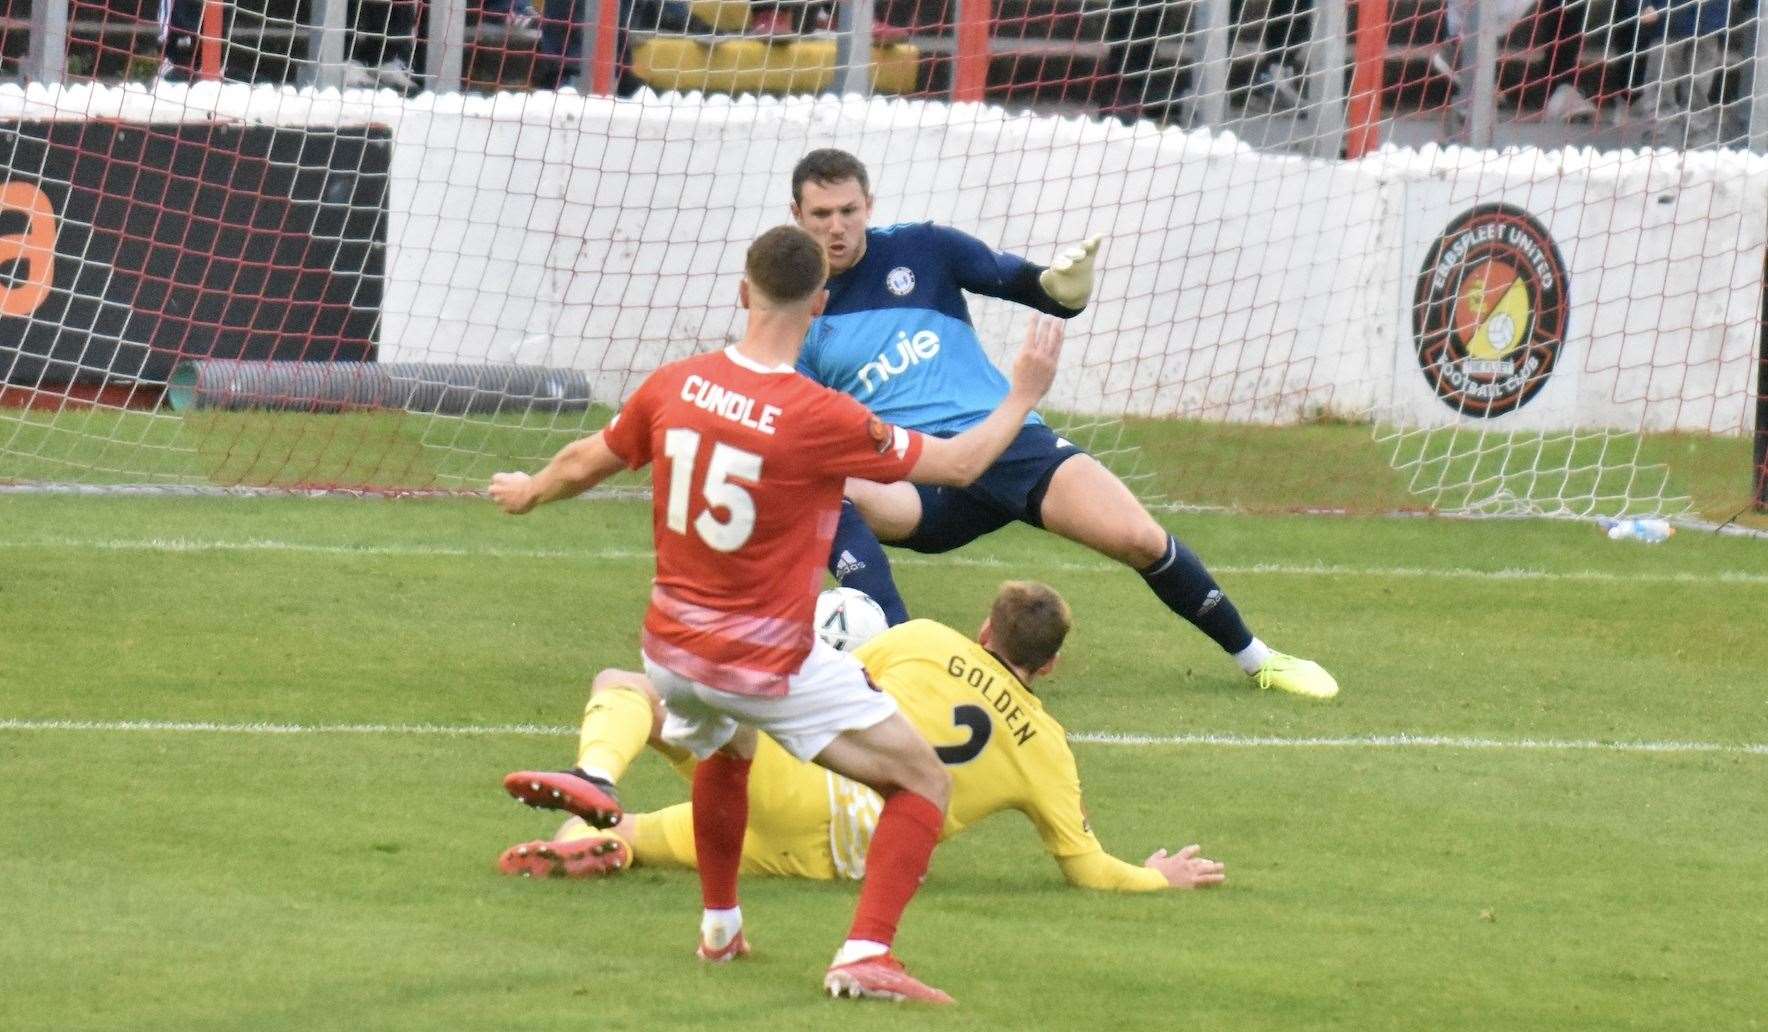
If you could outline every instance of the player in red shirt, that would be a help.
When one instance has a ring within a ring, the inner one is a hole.
[[[694,831],[704,907],[698,956],[721,962],[748,953],[737,897],[737,877],[747,816],[747,777],[759,730],[790,752],[877,790],[886,799],[867,857],[868,872],[851,930],[824,978],[830,994],[949,1003],[951,997],[910,977],[890,952],[898,921],[925,873],[944,820],[951,776],[888,695],[871,686],[857,660],[818,641],[812,626],[814,606],[847,477],[964,486],[995,461],[1052,382],[1063,336],[1059,320],[1035,320],[1018,357],[1009,395],[983,424],[944,440],[885,425],[857,402],[798,375],[794,366],[811,322],[826,302],[827,261],[815,240],[797,227],[782,226],[764,233],[749,249],[740,297],[750,316],[743,339],[732,347],[666,365],[648,377],[605,430],[565,447],[540,474],[496,474],[492,498],[512,515],[583,492],[619,470],[651,464],[656,575],[643,632],[644,665],[667,710],[662,737],[699,757],[693,780]],[[610,783],[592,770],[557,773],[516,772],[505,787],[524,802],[573,812],[598,828],[616,824],[621,814]]]

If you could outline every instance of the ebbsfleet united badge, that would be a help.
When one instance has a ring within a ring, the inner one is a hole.
[[[1545,386],[1559,356],[1566,332],[1568,300],[1564,259],[1546,229],[1525,210],[1499,203],[1477,206],[1454,219],[1431,248],[1416,285],[1412,324],[1421,372],[1445,404],[1462,414],[1482,418],[1501,416],[1527,403]]]

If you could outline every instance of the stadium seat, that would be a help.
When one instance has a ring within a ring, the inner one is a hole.
[[[633,48],[631,57],[633,74],[659,92],[688,92],[706,89],[710,47],[692,40],[676,37],[657,37],[640,43]]]
[[[707,64],[707,77],[703,89],[709,92],[740,93],[761,92],[765,83],[772,49],[768,43],[752,39],[736,39],[712,45]]]
[[[750,21],[750,4],[745,0],[693,0],[689,5],[692,18],[719,33],[738,33],[746,29]]]
[[[763,77],[763,90],[770,93],[781,94],[820,92],[826,89],[835,81],[835,47],[832,41],[792,40],[771,46],[768,57],[769,65]]]
[[[821,92],[834,85],[836,44],[830,39],[793,39],[771,44],[757,39],[728,39],[709,44],[690,39],[660,36],[642,42],[633,49],[632,68],[635,75],[657,91],[796,94]],[[873,47],[873,89],[883,93],[912,93],[916,87],[919,63],[918,48],[898,44]]]
[[[918,87],[918,72],[921,62],[920,52],[915,46],[907,44],[892,44],[873,47],[873,89],[879,93],[906,94],[915,92]]]
[[[817,92],[828,88],[833,84],[836,71],[836,42],[829,39],[800,39],[776,46],[776,50],[784,50],[786,59],[781,63],[778,52],[770,58],[785,74],[769,74],[764,90],[777,93]],[[872,88],[882,93],[912,93],[916,86],[919,52],[914,46],[899,45],[875,45],[872,49]]]

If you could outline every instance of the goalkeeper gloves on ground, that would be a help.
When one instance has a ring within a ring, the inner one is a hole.
[[[1093,292],[1095,256],[1104,237],[1094,236],[1080,244],[1064,249],[1039,276],[1039,284],[1050,298],[1063,306],[1073,309],[1082,309],[1088,304]]]

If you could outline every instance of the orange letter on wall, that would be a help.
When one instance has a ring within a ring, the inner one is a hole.
[[[22,268],[16,267],[10,282],[0,281],[0,316],[28,317],[43,303],[53,285],[57,229],[55,212],[49,198],[34,184],[14,180],[0,186],[0,215],[17,211],[27,214],[28,224],[23,232],[0,235],[0,270],[22,260]]]

